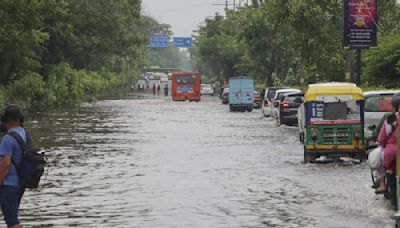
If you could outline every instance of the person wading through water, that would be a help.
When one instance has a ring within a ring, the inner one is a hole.
[[[21,186],[16,165],[21,163],[23,158],[23,150],[17,141],[13,136],[7,134],[3,136],[0,145],[0,155],[1,159],[0,168],[0,181],[1,185],[0,190],[0,199],[1,209],[3,213],[4,219],[8,227],[13,228],[19,228],[20,220],[19,222],[18,214],[20,203],[26,187]],[[13,132],[17,133],[26,143],[31,140],[22,125],[24,117],[18,106],[13,105],[7,107],[5,110],[3,120],[8,133]]]

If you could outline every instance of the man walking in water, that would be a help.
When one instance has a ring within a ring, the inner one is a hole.
[[[157,84],[153,83],[152,92],[153,90],[153,95],[157,94],[156,93],[156,85]]]
[[[16,166],[15,164],[21,164],[23,157],[23,150],[17,141],[13,136],[6,134],[2,139],[0,145],[0,155],[1,159],[0,168],[0,203],[5,222],[9,228],[20,228],[18,214],[20,204],[25,188],[20,184]],[[8,132],[16,132],[26,143],[30,140],[28,135],[22,126],[23,116],[18,106],[14,105],[6,107],[2,121],[5,125]]]
[[[160,93],[161,87],[159,83],[157,86],[157,94],[160,95]]]
[[[165,84],[164,89],[164,95],[167,96],[168,96],[169,92],[169,89],[168,84]]]

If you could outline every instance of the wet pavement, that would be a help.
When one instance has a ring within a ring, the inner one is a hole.
[[[297,131],[296,127],[276,126],[272,120],[262,118],[259,109],[252,113],[230,113],[227,106],[222,105],[217,97],[206,97],[199,103],[182,102],[175,103],[166,98],[146,99],[136,99],[132,97],[124,100],[105,101],[83,105],[77,110],[63,110],[38,114],[29,124],[37,144],[48,149],[50,165],[42,190],[36,192],[28,192],[23,200],[21,220],[26,227],[169,227],[177,228],[244,227],[394,227],[393,222],[390,218],[393,212],[389,204],[380,197],[375,196],[370,186],[370,175],[366,164],[340,163],[318,164],[302,164],[303,155],[302,146],[297,140]]]

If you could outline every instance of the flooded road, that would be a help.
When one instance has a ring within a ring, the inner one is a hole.
[[[37,144],[49,149],[50,169],[43,188],[38,192],[28,192],[23,201],[21,219],[26,227],[172,227],[176,228],[245,227],[394,227],[390,217],[393,212],[388,203],[373,194],[368,168],[365,164],[339,163],[302,165],[303,154],[302,145],[298,143],[296,127],[278,127],[270,120],[263,118],[258,110],[252,113],[230,113],[227,106],[221,105],[218,98],[206,97],[199,103],[174,103],[168,99],[129,99],[86,104],[76,110],[62,111],[40,114],[29,124]]]

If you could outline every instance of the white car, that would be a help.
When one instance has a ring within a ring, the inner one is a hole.
[[[372,139],[373,133],[373,128],[378,124],[381,119],[386,113],[390,113],[392,110],[392,96],[396,93],[400,92],[400,91],[372,91],[364,93],[365,99],[365,137],[369,143],[375,143],[370,141],[375,141],[375,139]]]
[[[273,100],[268,103],[269,107],[271,107],[271,116],[275,119],[276,119],[278,118],[277,109],[278,111],[277,107],[279,107],[281,101],[284,96],[284,94],[295,92],[302,92],[301,90],[295,89],[279,89],[281,90],[277,90]]]
[[[160,83],[168,83],[169,81],[168,77],[164,77],[160,78]]]
[[[280,87],[269,87],[265,89],[265,93],[264,96],[262,103],[262,111],[264,116],[266,117],[270,117],[272,114],[272,107],[269,102],[272,101],[275,96],[277,90],[286,89],[288,88]]]
[[[201,87],[201,95],[212,95],[213,97],[214,93],[214,87],[213,89],[212,85],[208,84],[202,84]]]

